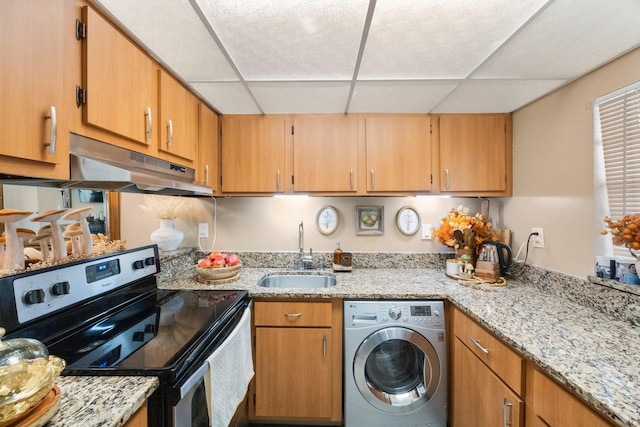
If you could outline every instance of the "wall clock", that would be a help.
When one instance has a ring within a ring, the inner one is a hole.
[[[407,206],[401,208],[398,212],[396,216],[396,225],[401,233],[408,235],[412,235],[416,233],[419,229],[420,225],[420,218],[418,212],[414,208]]]
[[[332,206],[327,205],[322,207],[318,212],[316,220],[316,224],[318,231],[324,235],[329,235],[333,233],[337,229],[339,221],[339,216],[337,210]]]

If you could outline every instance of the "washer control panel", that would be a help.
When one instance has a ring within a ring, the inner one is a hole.
[[[439,301],[405,300],[391,301],[371,301],[363,300],[361,301],[345,301],[344,306],[345,326],[354,328],[382,324],[396,324],[415,325],[436,328],[444,328],[444,303]]]

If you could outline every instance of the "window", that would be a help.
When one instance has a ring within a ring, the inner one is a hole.
[[[640,213],[640,82],[597,99],[594,104],[595,144],[595,174],[597,214],[602,214],[599,218],[600,223],[599,228],[603,227],[602,218],[607,215],[616,220],[628,214]],[[596,255],[609,256],[629,256],[628,248],[612,245],[609,238],[607,242],[597,247]]]

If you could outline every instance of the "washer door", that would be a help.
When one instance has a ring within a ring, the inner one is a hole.
[[[353,373],[356,386],[364,398],[375,407],[389,414],[407,413],[419,409],[428,403],[438,387],[440,375],[440,362],[434,347],[425,337],[414,331],[403,327],[389,327],[372,333],[361,344],[355,354],[353,364]]]

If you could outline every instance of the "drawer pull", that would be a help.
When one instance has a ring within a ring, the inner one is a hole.
[[[51,121],[50,131],[51,131],[50,137],[49,141],[44,143],[44,145],[49,147],[48,153],[51,155],[55,155],[56,151],[57,133],[57,119],[56,110],[55,106],[50,106],[49,111],[50,109],[49,115],[44,116],[44,118]]]
[[[511,417],[512,419],[511,409],[513,405],[509,402],[507,398],[504,398],[503,403],[503,427],[512,426]]]
[[[475,338],[470,337],[470,339],[474,345],[478,348],[484,353],[488,355],[489,354],[489,350],[481,345],[478,340],[474,339]]]
[[[326,353],[327,347],[327,337],[325,333],[323,336],[323,356],[327,357],[326,356],[327,352]]]
[[[302,313],[285,313],[285,317],[292,318],[298,318],[302,316]]]

